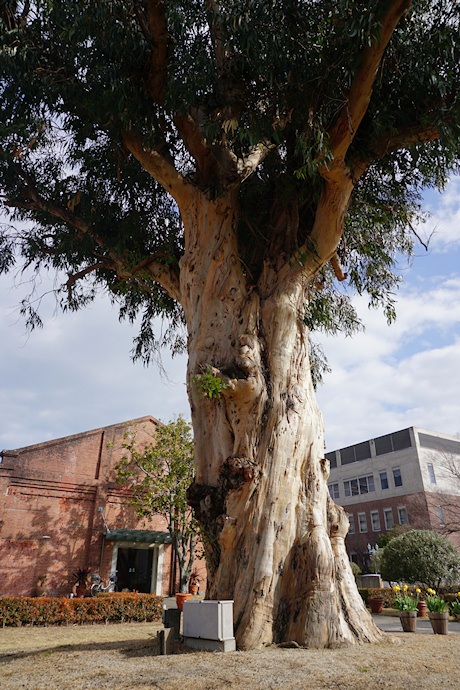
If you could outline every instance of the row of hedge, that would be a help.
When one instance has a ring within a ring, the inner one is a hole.
[[[360,594],[367,606],[369,597],[382,597],[384,601],[383,606],[386,608],[393,608],[396,595],[392,588],[357,588]],[[442,599],[450,603],[458,599],[458,594],[446,591],[439,590],[438,592]],[[416,593],[416,587],[409,587],[408,592],[414,596]],[[423,600],[427,593],[423,591],[419,598]]]
[[[161,620],[163,612],[163,597],[148,594],[132,593],[113,593],[111,594],[101,594],[95,597],[87,598],[17,597],[0,596],[0,626],[43,625],[59,625],[93,623],[126,622],[134,621],[141,622],[157,621]]]

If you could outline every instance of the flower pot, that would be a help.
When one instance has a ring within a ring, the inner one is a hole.
[[[368,603],[370,607],[371,611],[371,613],[382,613],[383,607],[383,603],[384,601],[382,597],[371,597],[368,599]]]
[[[400,611],[400,619],[402,627],[404,632],[416,632],[416,626],[418,611]]]
[[[188,600],[192,597],[190,593],[176,593],[176,599],[177,607],[181,612],[183,609],[183,605],[184,601]]]
[[[189,587],[189,593],[193,595],[197,595],[199,590],[199,585],[197,584],[190,584]]]
[[[448,612],[446,611],[444,612],[429,612],[428,616],[430,620],[433,631],[435,634],[439,634],[448,635]]]
[[[76,597],[81,598],[85,597],[87,587],[86,585],[78,584],[76,586]]]
[[[427,605],[425,601],[421,600],[417,603],[418,617],[426,617]]]

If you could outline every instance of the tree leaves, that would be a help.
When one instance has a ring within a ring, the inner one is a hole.
[[[270,154],[239,188],[239,250],[248,285],[255,287],[264,263],[285,253],[287,261],[297,260],[299,247],[308,245],[323,184],[323,171],[333,164],[329,133],[347,101],[349,87],[361,64],[364,50],[379,40],[382,13],[388,5],[377,0],[357,1],[274,0],[269,3],[226,0],[210,13],[206,3],[187,0],[166,0],[162,6],[166,35],[160,65],[148,32],[148,4],[115,0],[70,2],[35,2],[32,10],[13,2],[0,15],[0,109],[0,180],[3,212],[15,222],[28,220],[34,223],[19,234],[6,225],[2,232],[3,267],[12,268],[14,258],[37,267],[52,267],[83,278],[90,291],[75,284],[69,293],[65,284],[58,299],[68,296],[72,308],[83,306],[101,289],[108,289],[126,318],[144,315],[134,354],[148,360],[162,342],[183,346],[181,308],[145,268],[136,270],[148,256],[166,269],[178,266],[184,251],[184,237],[177,207],[169,196],[137,162],[121,142],[122,131],[137,131],[145,147],[158,152],[185,177],[213,197],[236,180],[225,167],[269,143]],[[362,163],[368,170],[356,181],[338,253],[348,272],[348,287],[369,294],[371,305],[383,304],[389,319],[394,317],[393,295],[398,283],[397,258],[412,251],[410,224],[419,212],[420,192],[427,184],[441,188],[458,163],[460,60],[458,41],[459,5],[448,0],[414,0],[409,12],[400,20],[380,64],[369,106],[345,160],[351,171]],[[334,288],[332,277],[327,279],[329,295],[338,290],[337,296],[307,308],[309,327],[331,329],[342,309],[345,321],[351,319],[343,289]],[[177,115],[190,116],[208,156],[214,156],[226,174],[217,175],[213,166],[207,178],[175,124]],[[69,210],[90,228],[85,236],[46,210],[48,204]],[[166,317],[180,334],[156,337],[149,323],[154,316]],[[287,233],[283,213],[298,208],[298,226]],[[42,201],[40,208],[31,200],[31,187],[17,174],[20,165]],[[162,73],[159,93],[152,93],[151,77]],[[431,128],[439,139],[427,142],[423,135]],[[95,264],[106,266],[85,274],[85,270]]]

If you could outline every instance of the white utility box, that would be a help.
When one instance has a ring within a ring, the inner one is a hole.
[[[207,649],[225,651],[234,651],[236,647],[233,628],[233,600],[221,601],[202,600],[198,601],[185,601],[183,605],[183,632],[184,642],[188,646],[200,649]]]

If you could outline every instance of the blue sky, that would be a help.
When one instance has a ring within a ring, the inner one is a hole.
[[[425,236],[434,230],[429,253],[419,246],[411,266],[404,270],[405,283],[397,293],[397,322],[388,328],[382,312],[368,310],[366,299],[357,299],[356,304],[367,330],[348,340],[340,336],[320,339],[333,370],[317,393],[325,424],[327,451],[413,425],[449,434],[460,432],[460,178],[453,178],[442,195],[430,191],[426,196],[426,206],[434,216],[418,231]],[[102,296],[89,308],[76,314],[55,314],[53,297],[45,299],[41,307],[45,328],[27,334],[17,306],[29,289],[11,276],[0,276],[0,448],[11,449],[150,414],[165,421],[180,413],[190,417],[185,385],[185,356],[172,359],[166,351],[163,355],[163,375],[154,364],[146,369],[139,363],[133,364],[129,357],[136,328],[118,322],[118,311]],[[51,277],[44,276],[36,292],[49,290],[52,285]]]

